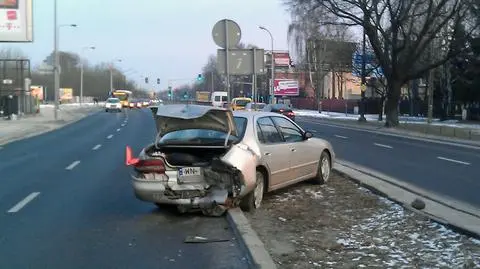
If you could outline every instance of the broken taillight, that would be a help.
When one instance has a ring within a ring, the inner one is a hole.
[[[156,173],[161,174],[165,173],[165,165],[163,161],[159,159],[149,159],[145,160],[140,160],[135,164],[133,165],[138,172],[149,173]]]
[[[158,173],[162,174],[165,173],[166,168],[165,167],[165,163],[160,159],[143,159],[133,158],[132,155],[132,151],[131,149],[128,145],[126,148],[126,165],[129,166],[133,166],[138,172],[149,173]]]

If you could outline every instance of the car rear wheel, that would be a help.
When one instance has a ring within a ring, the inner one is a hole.
[[[263,196],[265,192],[265,179],[264,174],[257,170],[256,175],[256,184],[253,190],[245,196],[242,200],[240,204],[240,207],[243,211],[250,212],[254,210],[259,208],[263,199]]]
[[[317,174],[316,178],[314,179],[315,183],[320,184],[324,184],[329,180],[331,169],[331,163],[330,156],[327,151],[323,151],[320,157]]]

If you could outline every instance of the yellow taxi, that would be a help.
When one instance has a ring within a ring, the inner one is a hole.
[[[245,110],[245,107],[247,104],[252,102],[252,99],[247,97],[236,97],[238,98],[233,98],[231,102],[231,106],[232,110]]]

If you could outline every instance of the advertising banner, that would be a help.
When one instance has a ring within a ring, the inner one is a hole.
[[[32,0],[0,0],[0,42],[33,42],[33,29],[32,6]]]
[[[34,96],[40,100],[40,101],[44,100],[44,87],[42,86],[32,86],[34,85],[30,86],[30,91],[32,96]]]
[[[274,60],[275,66],[280,67],[288,67],[290,64],[290,57],[288,52],[284,52],[280,53],[276,52],[274,54]]]
[[[282,79],[275,79],[274,84],[274,95],[279,96],[298,96],[299,94],[299,84],[298,80]]]
[[[60,100],[72,100],[73,98],[73,89],[71,88],[60,88]]]

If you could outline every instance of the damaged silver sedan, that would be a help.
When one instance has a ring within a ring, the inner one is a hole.
[[[200,210],[206,215],[220,216],[230,207],[239,206],[244,210],[249,211],[260,206],[264,193],[309,178],[314,178],[320,183],[327,182],[334,159],[334,154],[330,144],[324,140],[312,138],[312,134],[303,130],[284,116],[272,113],[252,112],[235,112],[222,108],[194,105],[165,105],[152,109],[158,132],[156,141],[142,150],[137,158],[132,157],[132,150],[127,146],[126,153],[126,164],[135,168],[132,177],[133,186],[136,197],[141,200],[154,203],[160,207],[165,204],[175,204],[181,212]],[[273,129],[268,130],[262,125],[266,120],[271,121]],[[282,129],[287,124],[291,124],[297,131],[296,135],[292,130]],[[298,155],[293,155],[301,151],[305,151]]]

